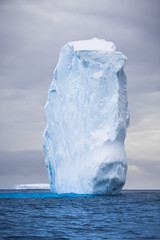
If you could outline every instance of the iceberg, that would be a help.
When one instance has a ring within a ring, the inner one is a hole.
[[[38,189],[50,189],[49,184],[17,184],[19,185],[15,185],[14,184],[13,189],[20,190],[24,190],[27,189],[25,190]]]
[[[124,145],[127,127],[129,124],[129,116],[127,94],[127,80],[123,68],[127,59],[122,53],[117,51],[114,44],[105,40],[94,38],[95,39],[72,42],[68,43],[61,49],[57,66],[54,72],[54,76],[48,92],[48,99],[45,107],[45,111],[47,118],[47,125],[44,134],[44,143],[45,161],[48,172],[51,191],[57,193],[100,194],[115,194],[119,192],[125,184],[127,169],[127,163]]]

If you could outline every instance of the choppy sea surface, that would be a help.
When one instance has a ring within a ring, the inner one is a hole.
[[[15,191],[1,190],[0,193],[0,239],[58,239],[89,240],[112,239],[137,239],[160,239],[160,191],[137,191],[123,190],[119,195],[113,196],[79,195],[72,194],[68,195],[59,195],[51,193],[46,190],[25,190]]]

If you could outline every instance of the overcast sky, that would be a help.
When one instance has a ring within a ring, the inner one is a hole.
[[[128,96],[131,119],[130,126],[127,133],[125,144],[128,161],[128,173],[125,188],[129,189],[133,188],[138,189],[160,189],[160,183],[160,71],[160,0],[53,0],[0,0],[0,51],[1,55],[0,62],[0,110],[1,114],[0,125],[0,188],[9,188],[16,184],[35,183],[48,183],[48,178],[44,162],[44,155],[42,150],[43,142],[42,136],[46,123],[46,118],[44,112],[44,106],[47,99],[47,92],[53,77],[53,72],[57,62],[60,49],[66,43],[70,41],[89,39],[95,37],[102,38],[114,42],[117,47],[117,50],[123,52],[128,58],[125,68],[128,81]]]

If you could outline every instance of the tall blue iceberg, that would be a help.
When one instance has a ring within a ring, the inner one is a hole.
[[[57,66],[54,72],[54,77],[48,92],[48,99],[45,108],[48,123],[47,124],[44,135],[44,144],[45,160],[48,171],[51,191],[58,193],[101,194],[114,194],[119,192],[122,188],[126,181],[127,165],[126,156],[124,148],[124,142],[126,134],[126,129],[129,123],[129,117],[126,82],[126,77],[123,68],[125,64],[126,58],[121,52],[117,52],[114,43],[95,38],[90,40],[71,42],[65,45],[61,50]]]

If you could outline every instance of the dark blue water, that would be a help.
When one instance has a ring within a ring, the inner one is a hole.
[[[116,196],[73,195],[58,195],[43,191],[31,191],[20,191],[0,192],[0,239],[66,239],[81,240],[120,239],[160,239],[160,191],[122,191],[122,193]]]

